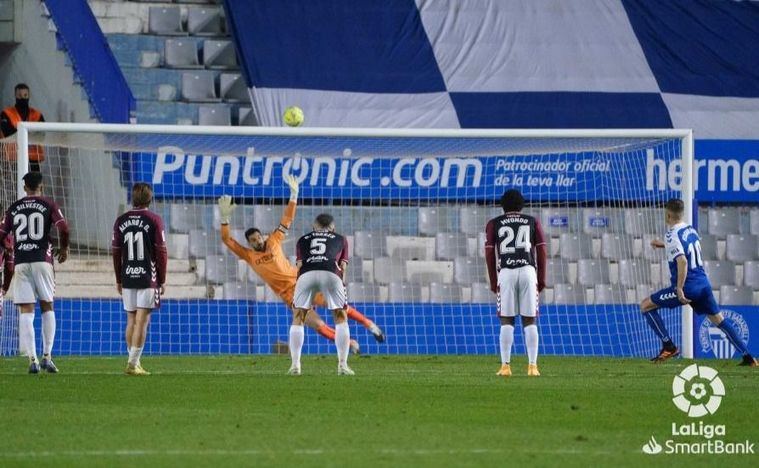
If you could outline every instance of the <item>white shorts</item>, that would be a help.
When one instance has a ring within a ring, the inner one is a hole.
[[[332,310],[339,309],[343,309],[347,304],[347,295],[345,286],[340,278],[336,274],[329,271],[313,270],[303,274],[297,279],[295,289],[293,304],[294,308],[305,309],[310,309],[313,305],[314,299],[317,293],[322,293],[328,309]]]
[[[159,303],[159,295],[158,290],[154,288],[134,289],[122,288],[122,295],[124,310],[128,312],[133,312],[138,309],[147,309],[151,310],[157,307]]]
[[[516,269],[501,269],[498,276],[498,280],[499,294],[497,295],[498,301],[498,315],[504,317],[513,317],[517,315],[529,317],[533,317],[537,316],[538,308],[538,299],[539,295],[537,285],[537,273],[535,268],[531,266],[524,266]]]
[[[15,304],[32,304],[38,301],[54,302],[55,282],[53,265],[47,262],[34,262],[32,263],[26,263],[16,264],[14,273],[13,284],[13,299]]]

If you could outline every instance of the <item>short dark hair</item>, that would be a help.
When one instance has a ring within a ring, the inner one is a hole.
[[[42,183],[43,178],[41,173],[36,171],[32,171],[23,176],[23,180],[27,188],[32,191],[36,191]]]
[[[152,187],[147,183],[143,182],[135,183],[132,189],[132,200],[133,206],[140,208],[148,207],[152,200],[153,196]]]
[[[261,233],[261,231],[257,228],[253,227],[246,230],[244,236],[245,234],[245,239],[248,240],[249,236],[250,236],[256,233]]]
[[[681,199],[673,198],[669,200],[665,205],[665,209],[670,212],[677,215],[682,215],[684,212],[684,203]]]
[[[30,89],[28,85],[24,83],[18,83],[15,87],[13,92],[24,89],[28,90]]]
[[[515,189],[508,189],[502,195],[500,203],[503,210],[505,212],[521,211],[524,207],[525,203],[525,199],[519,190]]]
[[[324,228],[328,228],[334,221],[334,219],[332,215],[324,213],[323,213],[321,214],[320,214],[316,217],[315,222],[319,227]]]

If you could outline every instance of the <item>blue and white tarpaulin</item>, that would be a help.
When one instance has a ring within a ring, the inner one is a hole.
[[[336,127],[557,128],[693,128],[697,138],[746,139],[759,138],[759,10],[757,2],[689,0],[668,3],[655,0],[510,0],[361,0],[355,1],[313,0],[306,2],[226,0],[226,5],[256,112],[263,125],[280,125],[283,108],[292,104],[304,108],[307,126]]]

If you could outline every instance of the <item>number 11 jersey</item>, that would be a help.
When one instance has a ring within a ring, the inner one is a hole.
[[[164,283],[167,263],[167,253],[163,222],[157,214],[144,208],[130,210],[118,217],[113,227],[112,248],[115,269],[123,288],[132,289],[156,288]]]

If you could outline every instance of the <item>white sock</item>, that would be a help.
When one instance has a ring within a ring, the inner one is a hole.
[[[19,313],[19,337],[21,350],[29,357],[30,361],[37,361],[34,322],[34,313]]]
[[[130,350],[128,363],[133,366],[135,366],[139,365],[141,355],[144,348],[145,347],[132,347]]]
[[[347,365],[347,360],[349,352],[350,340],[350,331],[347,322],[343,322],[335,325],[335,343],[337,348],[338,360],[339,365]]]
[[[42,315],[43,349],[43,356],[47,356],[50,357],[53,347],[56,330],[56,321],[55,312],[51,310],[51,311],[41,313]]]
[[[289,348],[292,362],[292,366],[299,369],[301,366],[301,355],[304,342],[304,325],[291,325],[289,333]]]
[[[502,364],[509,364],[510,362],[511,352],[514,339],[514,325],[502,325],[500,329],[500,348],[501,358]]]
[[[537,325],[533,324],[523,328],[525,337],[525,341],[528,357],[529,364],[536,364],[537,360],[538,352],[538,346],[539,342],[538,331]]]

